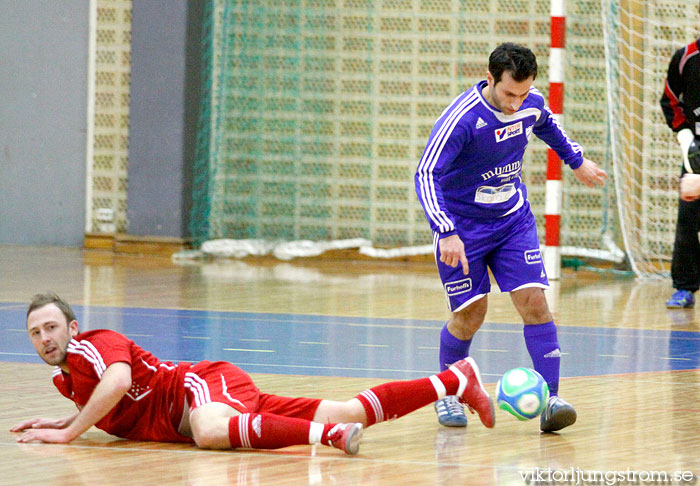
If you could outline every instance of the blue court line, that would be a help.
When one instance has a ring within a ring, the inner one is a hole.
[[[105,328],[120,332],[163,359],[173,361],[223,360],[231,362],[250,372],[261,373],[410,379],[434,373],[438,368],[437,348],[443,321],[293,314],[283,314],[123,307],[73,306],[82,330]],[[700,367],[700,332],[560,326],[558,331],[562,352],[562,377],[601,375],[639,372],[696,369]],[[487,382],[494,382],[506,370],[520,366],[532,366],[522,335],[522,326],[503,323],[486,323],[476,336],[471,348]],[[25,332],[25,304],[3,302],[0,306],[0,361],[40,363]]]

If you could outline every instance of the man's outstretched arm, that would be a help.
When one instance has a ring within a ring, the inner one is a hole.
[[[28,430],[26,426],[22,428],[19,427],[28,423],[26,422],[15,427],[17,431],[26,430],[24,434],[18,438],[18,442],[32,442],[37,441],[51,443],[67,443],[72,441],[98,422],[121,400],[131,387],[131,367],[128,363],[118,362],[110,365],[103,373],[100,382],[95,388],[89,400],[83,408],[65,428],[44,428],[34,427]]]
[[[22,422],[14,426],[9,430],[12,432],[20,432],[27,429],[61,429],[65,428],[72,423],[79,413],[80,412],[75,412],[74,414],[60,419],[36,418],[30,419]]]

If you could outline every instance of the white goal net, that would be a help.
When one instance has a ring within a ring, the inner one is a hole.
[[[194,240],[260,241],[266,247],[279,242],[364,242],[361,247],[430,252],[431,235],[413,188],[413,174],[434,120],[455,95],[484,77],[489,53],[499,42],[512,41],[530,46],[536,52],[541,72],[535,84],[548,97],[551,0],[301,0],[293,5],[280,0],[213,0],[207,35],[206,92],[199,129],[191,227]],[[640,276],[663,275],[669,268],[676,217],[679,151],[659,106],[668,62],[674,50],[695,38],[699,21],[697,0],[566,0],[565,101],[563,123],[570,136],[584,147],[586,155],[610,172],[611,180],[602,190],[578,184],[570,170],[564,170],[561,236],[563,260],[583,257],[620,263],[623,247],[631,268]],[[546,180],[546,145],[533,140],[522,166],[532,208],[543,242]],[[295,245],[293,257],[307,246]]]
[[[680,171],[680,150],[671,130],[666,123],[659,105],[670,59],[674,51],[697,38],[700,21],[697,1],[662,0],[602,0],[608,83],[608,103],[611,146],[620,225],[626,251],[632,268],[639,277],[663,276],[668,274],[673,245],[677,210],[678,178]]]

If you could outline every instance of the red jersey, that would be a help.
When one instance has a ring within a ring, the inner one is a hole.
[[[57,366],[52,380],[61,393],[82,408],[87,402],[107,367],[116,362],[125,362],[131,366],[132,387],[110,412],[94,425],[110,434],[127,439],[176,442],[194,442],[191,438],[182,435],[177,431],[182,417],[185,398],[184,373],[192,367],[190,363],[175,364],[161,361],[123,335],[109,330],[94,330],[78,334],[69,342],[66,359],[70,373],[65,373]]]

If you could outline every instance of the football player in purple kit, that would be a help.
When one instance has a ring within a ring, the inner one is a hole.
[[[523,319],[525,343],[535,368],[547,381],[551,396],[541,418],[540,429],[544,432],[553,432],[573,424],[577,418],[574,408],[558,396],[560,352],[555,325],[544,294],[548,281],[542,260],[535,220],[531,211],[521,173],[524,151],[533,133],[551,147],[581,182],[590,187],[603,184],[608,175],[594,163],[584,157],[582,148],[569,138],[547,106],[541,93],[532,86],[537,74],[536,57],[530,49],[513,43],[503,43],[490,54],[487,77],[457,97],[442,113],[435,124],[415,174],[416,191],[432,230],[437,267],[445,289],[452,315],[440,333],[440,370],[469,355],[471,340],[484,321],[487,309],[487,295],[490,290],[489,267],[501,291],[510,293],[514,306]],[[454,397],[449,396],[435,402],[439,423],[448,426],[466,426],[467,420],[462,404]]]

